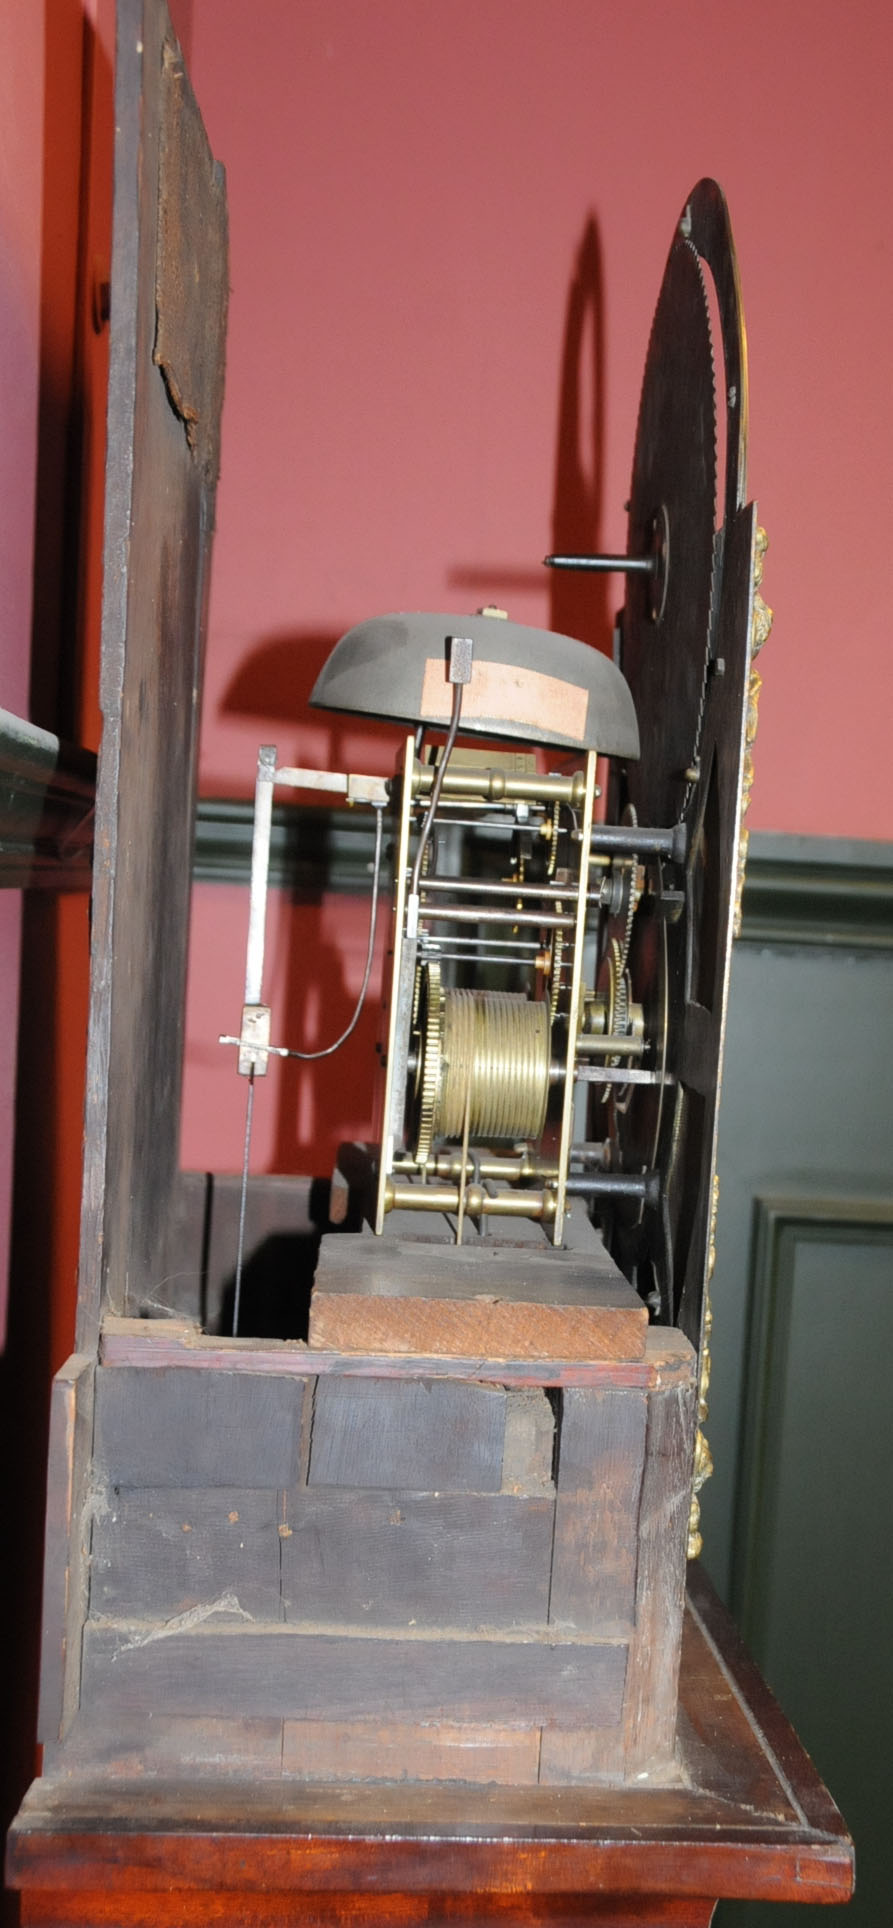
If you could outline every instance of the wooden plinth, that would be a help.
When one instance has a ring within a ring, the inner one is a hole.
[[[62,1928],[173,1928],[187,1923],[229,1928],[291,1923],[324,1928],[363,1922],[405,1928],[436,1922],[573,1924],[646,1924],[651,1928],[707,1928],[717,1897],[836,1903],[850,1898],[854,1855],[840,1815],[748,1658],[704,1577],[694,1570],[690,1587],[680,1691],[676,1787],[609,1789],[475,1789],[404,1784],[298,1786],[201,1777],[179,1785],[150,1778],[94,1784],[74,1771],[35,1783],[10,1833],[8,1879],[22,1891],[23,1923]]]
[[[176,1784],[205,1776],[314,1783],[384,1778],[541,1788],[675,1778],[673,1757],[696,1383],[694,1354],[678,1331],[648,1331],[643,1358],[626,1362],[392,1357],[208,1339],[170,1322],[110,1322],[92,1380],[89,1592],[56,1549],[86,1544],[84,1532],[51,1536],[45,1596],[45,1684],[41,1724],[48,1772],[116,1783],[135,1775]],[[63,1498],[74,1488],[80,1373],[59,1375],[51,1484]]]

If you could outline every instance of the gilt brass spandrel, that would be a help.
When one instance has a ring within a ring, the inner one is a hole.
[[[742,907],[749,839],[749,833],[743,822],[749,808],[754,778],[753,750],[758,730],[758,716],[762,679],[754,661],[771,632],[774,613],[760,594],[768,538],[764,528],[757,527],[754,554],[754,591],[750,646],[750,668],[746,714],[742,785],[741,828],[738,847],[733,932],[734,939],[740,938],[742,925]]]
[[[716,1260],[716,1233],[720,1185],[718,1173],[714,1172],[712,1189],[699,1376],[697,1417],[698,1425],[695,1441],[687,1552],[688,1559],[698,1558],[704,1546],[700,1528],[700,1504],[698,1494],[706,1481],[714,1471],[711,1449],[703,1428],[709,1415],[708,1398],[711,1368],[710,1344],[713,1324],[712,1283]]]

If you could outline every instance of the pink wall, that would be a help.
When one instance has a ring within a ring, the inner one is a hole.
[[[16,6],[13,0],[1,0],[0,31],[4,51],[0,67],[0,426],[0,707],[22,715],[27,711],[32,601],[33,539],[37,432],[43,105],[44,26],[42,8]],[[12,1165],[21,914],[21,894],[3,891],[0,895],[0,992],[4,1014],[0,1046],[0,1346],[5,1330]]]
[[[22,714],[27,708],[30,641],[38,382],[41,204],[43,152],[43,75],[44,29],[42,8],[17,6],[14,0],[1,0],[0,17],[4,53],[0,68],[0,422],[0,593],[3,599],[0,626],[0,706]]]
[[[893,836],[893,788],[888,775],[891,423],[886,334],[893,293],[887,202],[892,14],[873,0],[840,6],[757,0],[745,17],[702,0],[620,7],[595,0],[464,0],[421,6],[414,0],[268,0],[247,19],[240,0],[192,0],[192,72],[213,144],[228,166],[232,229],[231,331],[202,760],[205,793],[247,793],[258,740],[276,740],[284,757],[391,764],[391,747],[370,750],[351,727],[305,716],[306,693],[328,644],[357,618],[394,606],[471,607],[493,597],[523,620],[556,620],[540,558],[550,544],[561,354],[569,287],[587,219],[596,221],[603,280],[601,451],[592,539],[621,547],[639,381],[664,256],[688,186],[709,171],[725,185],[737,238],[749,328],[752,399],[751,484],[772,540],[764,587],[778,619],[763,659],[764,689],[752,826],[868,838]],[[198,894],[183,1153],[186,1163],[238,1164],[238,1108],[208,1039],[237,1020],[243,909],[208,889]],[[282,1131],[259,1124],[259,1163],[282,1161]],[[300,1129],[293,1154],[316,1169],[319,1140]],[[599,641],[603,612],[594,599],[577,627]],[[340,1075],[359,1076],[359,1053]]]
[[[0,502],[0,706],[43,727],[95,746],[100,731],[97,693],[107,334],[97,336],[92,319],[93,279],[108,277],[113,131],[112,76],[116,0],[0,0]],[[23,1283],[21,1261],[12,1285],[46,1307],[54,1364],[67,1356],[73,1327],[79,1208],[88,947],[87,898],[29,897],[5,890],[0,893],[0,977],[5,1017],[0,1055],[0,1286],[5,1286],[16,1075],[16,1021],[21,971],[26,1073],[20,1084],[16,1183],[19,1221],[26,1223],[28,1195],[54,1200],[51,1222],[43,1213],[41,1261]],[[29,1139],[30,1098],[38,1092],[42,1112]],[[81,452],[77,489],[73,488],[72,454]]]

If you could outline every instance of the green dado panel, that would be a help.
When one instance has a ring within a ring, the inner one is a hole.
[[[857,1897],[846,1915],[851,1928],[873,1928],[884,1919],[890,1896],[889,1788],[877,1765],[887,1758],[893,1691],[893,1650],[889,1635],[893,1546],[893,1489],[886,1470],[893,1346],[893,1206],[853,1200],[829,1209],[825,1202],[760,1202],[753,1291],[754,1353],[749,1377],[755,1399],[743,1452],[737,1586],[743,1630],[779,1698],[823,1774],[828,1778],[857,1843]],[[804,1910],[790,1907],[781,1917],[803,1924]]]
[[[712,1292],[714,1318],[708,1432],[716,1469],[702,1494],[706,1565],[721,1593],[734,1607],[731,1586],[740,1446],[744,1424],[744,1397],[757,1200],[784,1197],[826,1202],[832,1211],[837,1201],[889,1200],[893,1193],[893,1081],[888,1066],[889,1041],[893,1035],[893,959],[887,953],[742,944],[734,955],[719,1132],[719,1203],[716,1264]],[[852,1280],[840,1296],[842,1321],[852,1298]]]
[[[733,1590],[745,1637],[841,1806],[857,1845],[857,1892],[846,1919],[852,1928],[876,1928],[889,1906],[891,1866],[886,1776],[877,1767],[886,1759],[893,1681],[889,1620],[893,1550],[893,1491],[885,1469],[890,1406],[889,1361],[893,1353],[893,1201],[759,1200],[752,1294],[752,1337]],[[773,1921],[786,1928],[828,1919],[818,1908],[741,1906],[727,1908],[740,1925]]]
[[[886,1468],[891,1405],[886,1364],[893,1354],[893,1084],[888,1045],[893,1033],[893,960],[886,945],[863,941],[877,907],[859,906],[856,869],[832,881],[842,917],[825,943],[818,923],[807,945],[789,942],[794,920],[777,921],[778,943],[752,934],[734,956],[719,1144],[720,1193],[708,1434],[717,1470],[701,1496],[706,1565],[736,1614],[747,1642],[845,1814],[856,1843],[856,1896],[845,1917],[847,1928],[873,1928],[888,1917],[893,1865],[883,1764],[893,1689],[888,1623],[893,1574],[893,1502]],[[828,1928],[825,1909],[724,1902],[715,1919],[721,1928]]]

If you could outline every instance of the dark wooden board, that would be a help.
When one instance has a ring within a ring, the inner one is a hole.
[[[254,1782],[160,1781],[63,1775],[35,1783],[12,1830],[8,1860],[10,1882],[25,1891],[31,1919],[89,1928],[119,1924],[215,1924],[220,1928],[275,1921],[317,1928],[359,1928],[362,1921],[412,1928],[443,1919],[484,1925],[587,1921],[666,1928],[671,1924],[708,1924],[716,1896],[809,1902],[844,1902],[853,1890],[853,1851],[844,1824],[815,1770],[750,1661],[704,1576],[695,1568],[680,1695],[688,1731],[699,1738],[691,1755],[683,1742],[676,1786],[463,1788],[446,1784],[399,1786]]]
[[[51,1390],[47,1506],[44,1557],[42,1624],[42,1656],[37,1737],[46,1744],[57,1739],[75,1713],[78,1701],[81,1628],[87,1602],[88,1533],[82,1523],[84,1496],[89,1483],[94,1377],[94,1360],[75,1354],[55,1377]]]
[[[117,1368],[130,1365],[157,1370],[173,1364],[196,1371],[261,1372],[287,1377],[335,1374],[372,1378],[416,1376],[447,1380],[493,1377],[494,1365],[479,1354],[465,1359],[426,1356],[401,1357],[310,1351],[302,1342],[215,1338],[203,1335],[195,1325],[173,1320],[143,1321],[106,1316],[99,1346],[102,1363]],[[652,1327],[647,1331],[644,1356],[640,1361],[588,1361],[559,1359],[501,1359],[494,1364],[498,1381],[503,1385],[556,1387],[566,1385],[645,1388],[695,1382],[696,1358],[690,1343],[676,1329]]]
[[[422,1241],[347,1234],[323,1238],[311,1302],[310,1343],[316,1349],[463,1356],[606,1359],[641,1359],[649,1320],[645,1306],[601,1247],[587,1257],[546,1248],[480,1244],[472,1248],[443,1246]]]
[[[346,1780],[400,1781],[414,1780],[526,1785],[536,1785],[540,1750],[540,1728],[522,1725],[481,1727],[468,1723],[368,1720],[355,1722],[216,1719],[161,1715],[149,1709],[140,1714],[119,1715],[111,1725],[100,1706],[79,1715],[66,1742],[64,1772],[126,1778],[138,1775],[147,1781],[186,1771],[205,1780],[292,1777],[295,1782]],[[44,1771],[52,1772],[56,1756],[49,1754]]]
[[[101,1699],[80,1711],[66,1737],[64,1749],[57,1748],[45,1754],[44,1773],[52,1773],[56,1766],[70,1778],[100,1775],[114,1780],[141,1777],[145,1782],[182,1773],[205,1777],[214,1781],[280,1777],[283,1770],[283,1723],[281,1719],[197,1718],[159,1713],[151,1708],[132,1713],[120,1713],[110,1722]]]
[[[172,1366],[148,1374],[136,1367],[97,1373],[95,1459],[98,1473],[113,1487],[277,1487],[289,1485],[298,1477],[302,1402],[305,1395],[305,1380],[257,1373],[243,1375],[217,1370],[199,1375]]]
[[[695,1386],[665,1388],[649,1395],[645,1462],[638,1521],[638,1562],[636,1588],[636,1637],[631,1646],[624,1711],[627,1740],[627,1773],[646,1773],[672,1751],[676,1722],[678,1669],[687,1572],[687,1541],[696,1414]]]
[[[643,1471],[648,1400],[645,1393],[567,1389],[561,1393],[561,1415],[550,1619],[553,1624],[583,1631],[630,1632],[634,1624],[639,1500]]]
[[[311,1298],[309,1334],[311,1346],[330,1350],[467,1358],[476,1354],[495,1363],[502,1359],[624,1360],[643,1357],[645,1320],[635,1313],[599,1306],[517,1303],[480,1292],[477,1298],[385,1297],[366,1298],[316,1287]],[[478,1286],[493,1285],[484,1267],[478,1275]]]
[[[319,1379],[315,1389],[309,1484],[384,1488],[411,1487],[418,1491],[495,1493],[501,1490],[506,1396],[502,1388],[470,1382],[407,1378],[379,1381],[330,1375]]]
[[[227,284],[227,216],[222,169],[214,163],[163,0],[119,0],[116,74],[114,219],[100,694],[103,722],[97,785],[78,1343],[89,1351],[103,1302],[133,1312],[156,1302],[166,1271],[164,1238],[176,1176],[197,740],[222,388]]]
[[[94,1519],[90,1593],[90,1615],[120,1619],[170,1618],[210,1607],[222,1598],[231,1598],[241,1612],[255,1619],[280,1619],[280,1537],[282,1510],[278,1493],[216,1486],[208,1488],[125,1488],[110,1497]]]
[[[644,1327],[648,1324],[647,1309],[600,1242],[583,1255],[541,1244],[532,1247],[488,1241],[469,1247],[361,1233],[327,1235],[321,1241],[318,1277],[328,1291],[389,1298],[420,1297],[467,1299],[477,1297],[482,1289],[521,1303],[613,1307],[635,1313]]]
[[[553,1500],[469,1494],[429,1496],[405,1491],[375,1493],[345,1490],[289,1494],[287,1521],[281,1544],[284,1618],[333,1626],[476,1628],[546,1627],[553,1518]]]
[[[223,1709],[238,1718],[369,1718],[495,1722],[501,1726],[522,1716],[532,1724],[613,1725],[619,1721],[627,1656],[625,1645],[526,1637],[462,1638],[366,1636],[253,1627],[235,1619],[229,1632],[207,1622],[191,1632],[166,1631],[155,1626],[86,1625],[84,1641],[85,1697],[102,1696],[109,1719],[151,1708],[153,1713],[219,1717]]]

